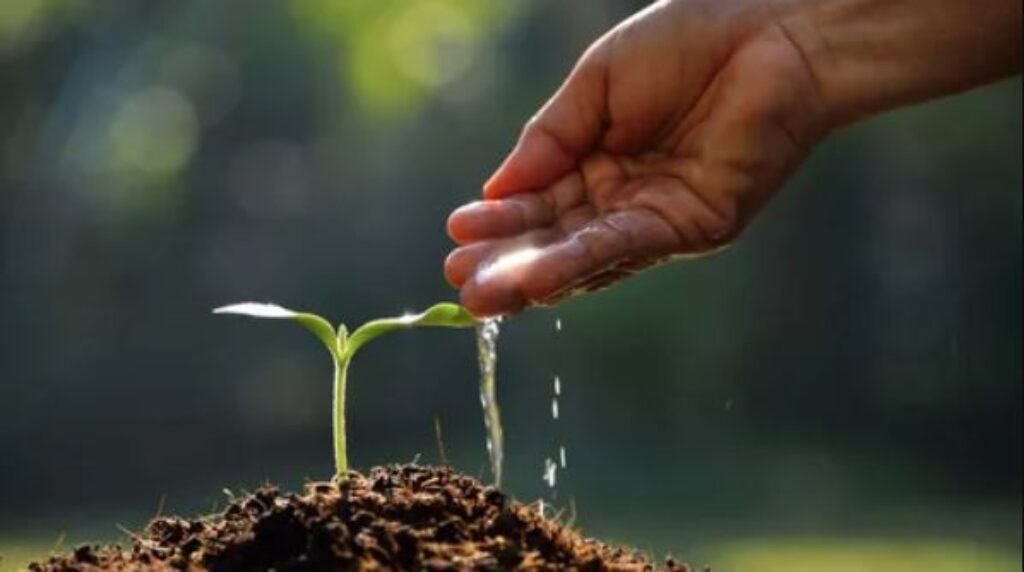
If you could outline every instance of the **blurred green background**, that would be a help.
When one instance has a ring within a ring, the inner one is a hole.
[[[484,0],[330,0],[110,3],[81,0],[0,0],[0,556],[0,569],[85,540],[116,540],[157,512],[198,513],[224,505],[223,488],[246,489],[268,480],[293,489],[331,472],[329,361],[312,338],[292,327],[210,316],[215,305],[242,300],[271,300],[354,324],[455,297],[442,278],[446,213],[471,197],[514,141],[521,124],[554,89],[588,42],[644,3],[603,0],[492,2]],[[507,489],[520,499],[573,509],[586,533],[729,571],[1019,570],[1021,561],[1021,82],[1019,77],[973,93],[890,114],[837,134],[824,144],[735,247],[720,255],[658,269],[607,291],[505,321],[499,346],[499,389],[507,432]],[[435,418],[454,466],[487,477],[472,335],[434,330],[395,335],[364,350],[350,373],[350,448],[356,466],[411,460],[438,463]],[[565,444],[569,463],[552,491],[542,481],[544,461]],[[554,374],[563,379],[560,421],[549,415]]]

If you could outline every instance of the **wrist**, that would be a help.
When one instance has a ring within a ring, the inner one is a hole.
[[[838,127],[868,116],[904,105],[969,89],[1017,73],[1020,68],[1021,9],[1017,0],[952,0],[945,2],[930,0],[809,0],[780,14],[777,22],[802,52],[818,84],[828,125]]]

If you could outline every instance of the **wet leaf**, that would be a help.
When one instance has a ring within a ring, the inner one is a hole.
[[[264,319],[287,319],[302,325],[315,335],[328,349],[334,356],[338,349],[337,333],[328,321],[315,314],[295,311],[275,304],[254,302],[245,302],[219,307],[213,310],[213,314],[232,314]]]
[[[428,327],[439,327],[466,328],[475,326],[478,322],[469,311],[459,305],[451,303],[439,303],[418,314],[407,314],[399,317],[379,319],[368,322],[360,327],[350,335],[345,350],[349,354],[353,353],[368,341],[386,333],[400,329],[423,326]]]

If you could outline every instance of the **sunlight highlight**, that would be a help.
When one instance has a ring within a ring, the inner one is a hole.
[[[484,282],[492,279],[498,276],[521,269],[538,259],[542,253],[542,248],[530,247],[514,249],[504,253],[500,254],[482,268],[478,274],[478,280]]]

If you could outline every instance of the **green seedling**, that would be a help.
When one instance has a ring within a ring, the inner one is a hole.
[[[344,324],[340,324],[336,329],[325,319],[315,314],[295,311],[273,304],[246,302],[215,308],[214,314],[231,314],[268,319],[286,319],[302,325],[320,340],[330,353],[334,364],[333,403],[333,431],[335,462],[337,477],[343,483],[347,478],[348,467],[345,413],[346,379],[348,366],[355,353],[368,341],[389,332],[420,326],[463,328],[476,326],[478,322],[467,310],[457,304],[439,303],[418,314],[408,314],[398,317],[373,320],[364,324],[350,334]]]

